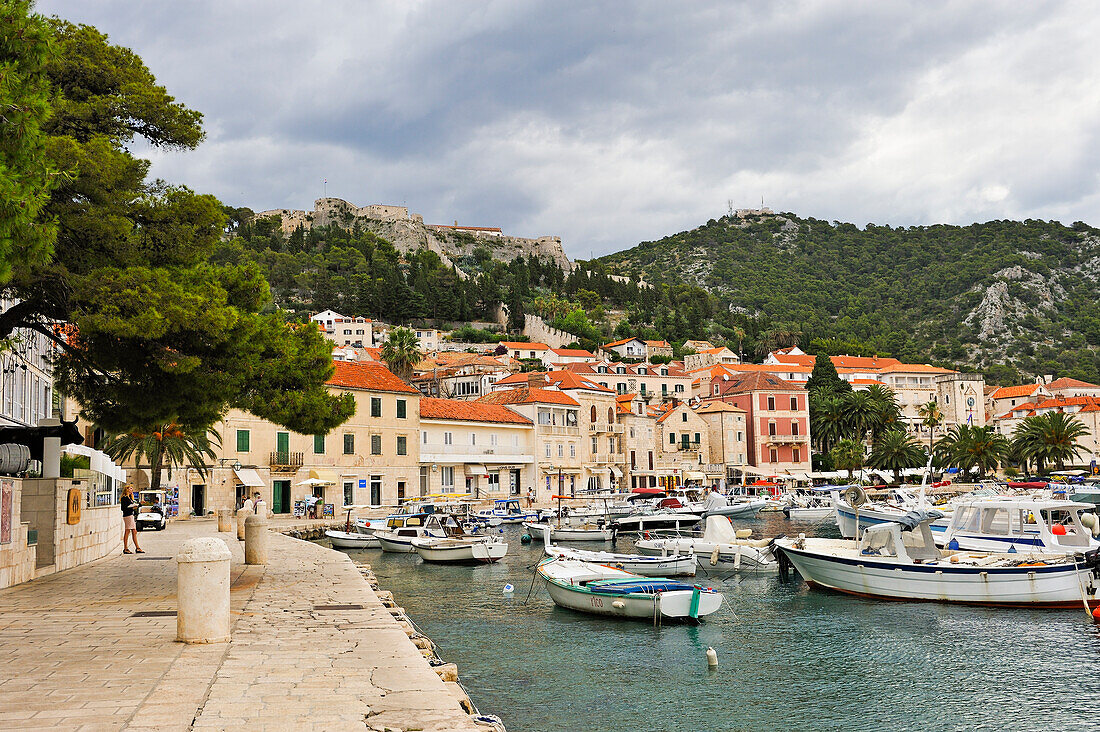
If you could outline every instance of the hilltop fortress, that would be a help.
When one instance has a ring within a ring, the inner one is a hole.
[[[283,232],[288,235],[300,228],[307,230],[314,226],[336,225],[349,229],[356,225],[388,240],[401,252],[408,253],[423,247],[437,253],[446,265],[454,265],[462,272],[462,259],[473,255],[475,248],[486,248],[496,260],[509,262],[520,256],[552,260],[568,272],[573,266],[562,248],[560,236],[544,236],[532,239],[505,235],[500,228],[494,227],[426,224],[420,214],[410,214],[407,207],[379,204],[356,206],[342,199],[328,197],[315,200],[314,211],[275,209],[256,213],[256,218],[279,217]]]

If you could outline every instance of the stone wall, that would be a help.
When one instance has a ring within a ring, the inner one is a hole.
[[[28,544],[28,533],[30,526],[22,516],[21,505],[21,483],[20,479],[2,478],[5,483],[10,482],[12,489],[12,508],[11,541],[0,545],[0,589],[31,580],[35,576],[36,547]]]
[[[545,322],[540,316],[525,313],[525,323],[523,333],[533,341],[545,343],[552,348],[563,348],[570,343],[577,341],[577,336],[549,326]]]
[[[121,549],[122,520],[121,511],[117,505],[91,508],[83,506],[78,524],[67,524],[67,500],[70,487],[82,490],[82,503],[87,499],[84,493],[86,486],[83,481],[70,479],[36,479],[24,481],[22,500],[24,520],[39,531],[37,564],[40,569],[39,574],[69,569],[104,557]]]

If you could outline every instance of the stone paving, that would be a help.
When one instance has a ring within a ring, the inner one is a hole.
[[[479,730],[345,555],[271,532],[267,567],[244,567],[242,546],[232,533],[218,533],[214,521],[175,522],[165,531],[139,534],[146,555],[113,555],[92,564],[0,591],[0,729],[100,730],[235,729]],[[135,612],[176,610],[176,553],[181,542],[194,536],[218,536],[232,550],[231,597],[234,627],[231,643],[189,646],[175,642],[176,617],[132,617]],[[325,605],[363,605],[363,610],[323,610]]]

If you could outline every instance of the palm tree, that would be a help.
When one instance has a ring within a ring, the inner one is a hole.
[[[874,408],[872,423],[869,425],[872,441],[876,441],[886,432],[899,426],[901,418],[901,409],[895,394],[889,387],[877,385],[871,385],[867,390]]]
[[[862,468],[864,463],[864,445],[862,441],[851,439],[843,439],[836,444],[830,453],[833,459],[836,468],[847,470],[849,479],[853,476],[854,471]]]
[[[109,438],[102,450],[113,459],[124,464],[132,459],[138,464],[147,459],[151,468],[152,477],[150,488],[158,491],[160,487],[162,470],[167,466],[170,478],[173,465],[186,465],[199,471],[201,477],[206,475],[206,458],[213,460],[216,455],[213,445],[220,445],[220,434],[210,427],[194,431],[189,430],[173,423],[138,429]]]
[[[868,460],[869,464],[875,468],[893,471],[895,483],[900,483],[902,469],[922,466],[926,459],[926,453],[921,445],[902,428],[894,428],[884,432],[874,446]]]
[[[942,424],[943,420],[943,414],[936,400],[932,400],[921,405],[918,409],[918,414],[922,419],[922,424],[929,429],[929,451],[933,450],[933,435],[935,428]]]
[[[738,355],[739,361],[743,361],[742,345],[746,335],[745,329],[740,326],[735,325],[730,328],[731,332],[731,337],[737,340],[738,344]]]
[[[1017,427],[1013,434],[1013,445],[1016,451],[1025,461],[1035,460],[1038,472],[1042,473],[1045,462],[1050,461],[1054,462],[1058,470],[1062,470],[1066,461],[1075,458],[1083,447],[1077,441],[1088,433],[1088,429],[1081,421],[1071,415],[1059,412],[1051,412],[1043,415],[1028,417]]]
[[[381,350],[381,357],[391,371],[400,378],[406,381],[411,380],[414,368],[423,358],[415,332],[408,328],[396,327],[391,330],[388,338]]]
[[[843,402],[840,397],[830,394],[810,394],[810,405],[811,435],[816,448],[819,453],[828,453],[836,443],[847,435],[846,428],[846,415]]]
[[[996,467],[1009,451],[1010,445],[1006,437],[997,433],[992,426],[976,427],[964,424],[954,426],[939,440],[935,443],[934,448],[942,463],[956,467],[961,471],[967,472],[977,467],[982,475]]]
[[[844,394],[841,398],[845,414],[845,435],[858,440],[865,440],[867,433],[876,423],[879,409],[870,392],[865,390],[859,390]]]

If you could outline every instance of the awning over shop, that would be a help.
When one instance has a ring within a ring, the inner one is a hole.
[[[481,464],[465,464],[464,469],[465,475],[470,476],[480,476],[487,475],[488,472],[485,466]]]
[[[697,481],[704,482],[708,479],[704,472],[693,471],[689,471],[685,473],[685,480],[692,481]]]
[[[326,470],[319,470],[311,469],[309,472],[309,478],[315,480],[323,481],[326,484],[336,485],[337,481],[337,477],[333,472]]]
[[[254,487],[262,487],[265,485],[255,470],[250,468],[242,468],[234,470],[238,480],[245,486]]]
[[[622,470],[616,467],[612,466],[610,469],[612,475],[616,478],[620,478],[624,476]]]

